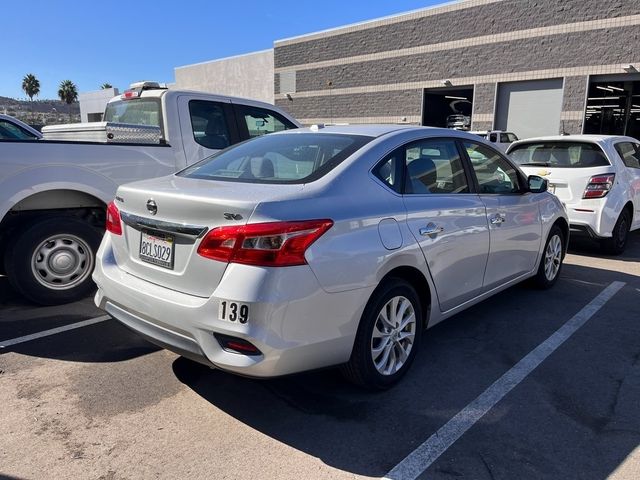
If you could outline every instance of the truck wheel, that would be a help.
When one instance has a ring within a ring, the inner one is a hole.
[[[367,389],[376,390],[388,389],[402,378],[409,368],[419,347],[422,331],[422,305],[414,288],[407,282],[401,279],[392,278],[380,286],[374,293],[368,303],[362,316],[351,357],[348,363],[342,367],[342,373],[350,381]]]
[[[613,229],[611,238],[608,238],[601,241],[601,249],[605,254],[614,255],[620,255],[625,249],[630,228],[631,222],[631,217],[628,210],[624,209],[621,213]]]
[[[78,300],[89,294],[95,287],[90,277],[95,265],[96,252],[101,240],[101,233],[77,217],[54,217],[38,221],[30,227],[16,235],[12,245],[7,245],[4,264],[10,284],[26,298],[36,303],[44,305],[56,305]]]

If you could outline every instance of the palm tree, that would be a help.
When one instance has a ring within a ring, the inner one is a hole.
[[[111,84],[106,82],[104,83],[99,87],[102,89],[108,89],[113,88]]]
[[[40,83],[38,79],[31,73],[24,76],[22,83],[22,89],[30,99],[32,101],[34,96],[38,95],[40,91]]]
[[[68,80],[65,80],[60,83],[58,93],[59,99],[69,105],[77,101],[78,94],[76,85],[72,81]]]
[[[59,99],[69,105],[77,101],[78,97],[78,93],[76,85],[72,81],[68,80],[65,80],[60,83],[58,93]],[[69,112],[70,120],[71,118],[71,109]]]

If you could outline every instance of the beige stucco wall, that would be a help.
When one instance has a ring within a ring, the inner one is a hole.
[[[174,68],[176,83],[172,88],[181,89],[188,89],[249,98],[274,103],[274,64],[273,49],[196,64]]]

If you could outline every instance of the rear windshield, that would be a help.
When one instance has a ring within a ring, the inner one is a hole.
[[[374,138],[366,136],[316,133],[294,133],[296,134],[265,135],[228,148],[178,173],[178,175],[191,178],[242,182],[247,183],[306,183],[320,178],[361,147]]]
[[[122,100],[108,103],[105,112],[104,121],[110,122],[134,124],[156,126],[160,126],[161,110],[159,99],[143,98],[130,100]]]
[[[566,142],[551,142],[529,143],[518,145],[509,151],[509,155],[515,162],[521,166],[540,166],[562,168],[585,168],[603,166],[609,165],[609,162],[599,146],[594,144],[577,142]]]

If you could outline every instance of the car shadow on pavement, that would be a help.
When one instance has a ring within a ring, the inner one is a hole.
[[[620,280],[633,285],[633,292],[640,286],[640,277],[575,265],[565,265],[561,279],[551,292],[535,290],[523,285],[516,286],[434,327],[427,332],[415,363],[402,381],[387,392],[367,392],[349,384],[333,369],[268,380],[248,379],[208,368],[183,358],[174,361],[173,370],[178,379],[211,404],[239,421],[276,440],[315,457],[335,468],[360,475],[383,476],[528,353],[546,339],[613,281]],[[522,467],[522,455],[514,461],[504,478],[540,478],[551,470],[554,478],[607,478],[640,442],[640,431],[615,438],[615,448],[598,458],[589,447],[577,452],[573,445],[598,444],[606,433],[572,424],[590,416],[601,419],[600,425],[612,424],[621,413],[611,406],[611,395],[617,395],[630,364],[640,359],[640,347],[629,340],[625,345],[616,346],[617,358],[594,366],[589,359],[556,364],[551,356],[530,376],[536,379],[521,384],[471,429],[487,429],[479,444],[471,447],[471,451],[485,450],[494,453],[498,460],[503,453],[525,450],[534,458],[531,466]],[[492,473],[465,448],[463,454],[473,456],[467,464],[454,458],[446,468],[434,464],[430,470],[436,478],[450,478],[451,471],[464,478],[493,478]],[[560,348],[580,356],[598,348],[607,332],[617,332],[613,342],[625,334],[606,325],[597,337],[587,336],[589,324],[580,331],[586,346],[569,341]],[[535,414],[509,416],[529,400],[509,401],[520,389],[533,388],[534,404],[548,407],[539,419]],[[507,434],[499,433],[502,429],[512,430],[521,444],[514,445]],[[578,380],[584,375],[595,377],[586,386]],[[559,380],[552,375],[566,370],[568,375]],[[548,375],[538,374],[544,367],[553,373]],[[640,302],[635,302],[634,310],[640,315]],[[573,455],[569,463],[562,455]]]
[[[13,307],[33,307],[34,305],[13,289],[9,282],[8,277],[0,275],[0,308]]]
[[[625,251],[620,255],[615,256],[604,254],[600,246],[599,242],[588,238],[580,237],[571,237],[568,252],[574,254],[591,257],[599,257],[603,259],[618,260],[623,261],[636,262],[640,261],[640,229],[630,233]]]
[[[0,355],[11,352],[29,356],[75,362],[98,363],[120,362],[129,360],[161,350],[161,348],[148,342],[135,333],[113,320],[106,321],[60,333],[47,337],[19,344],[0,350]],[[87,317],[79,317],[69,316],[65,319],[70,323],[85,320]]]

